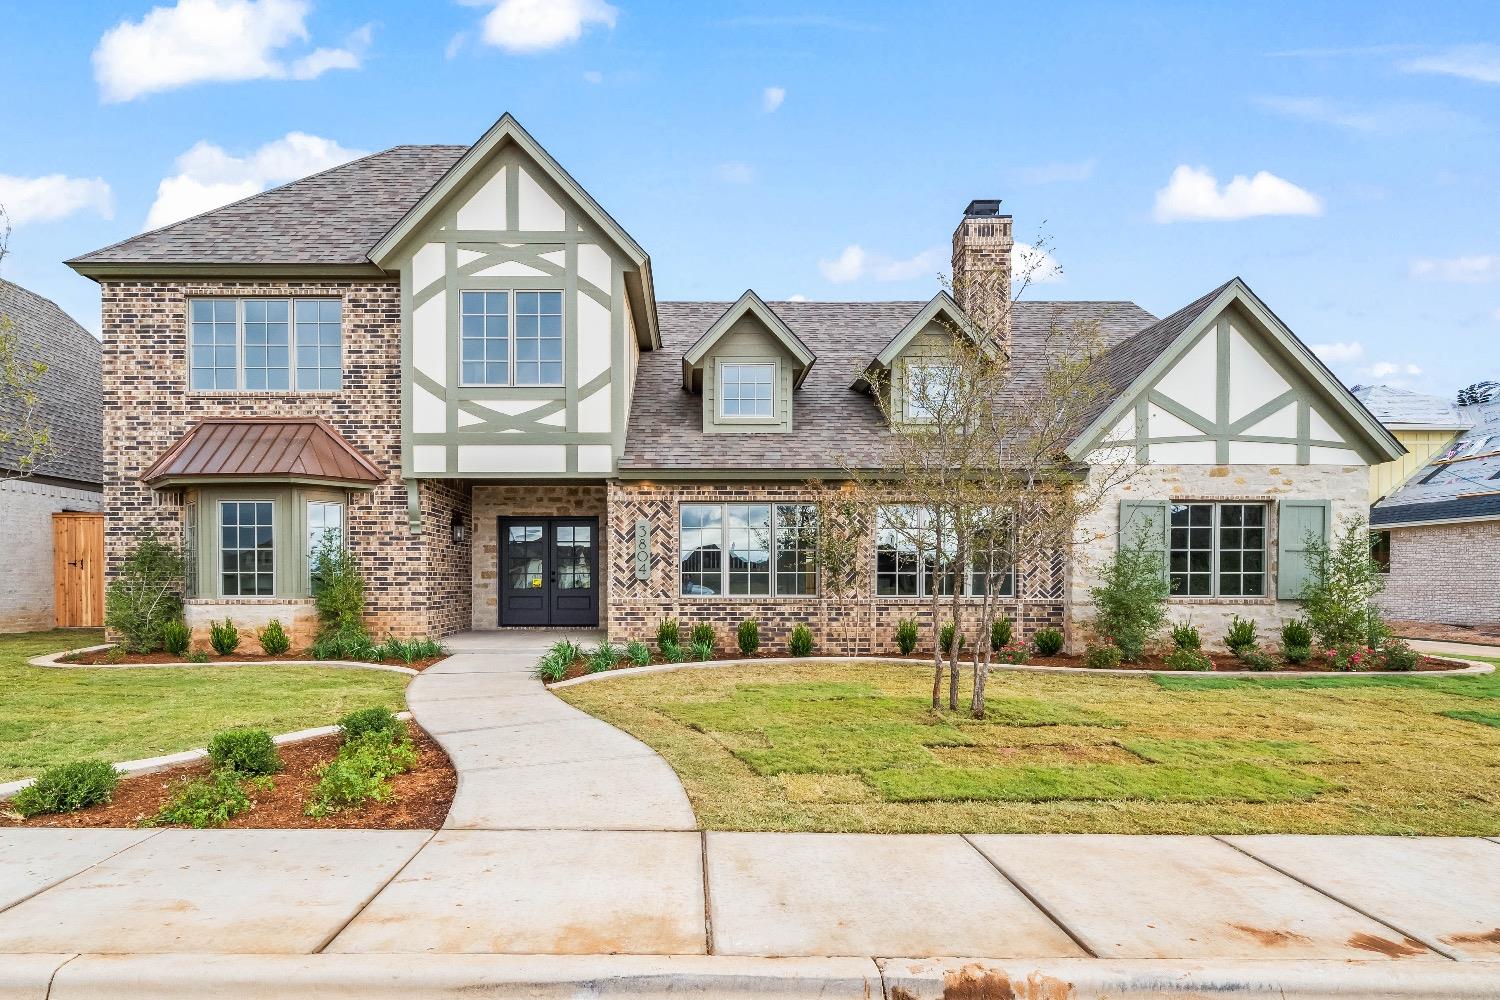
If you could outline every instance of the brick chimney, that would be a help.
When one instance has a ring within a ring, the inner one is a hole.
[[[982,331],[988,332],[1008,354],[1011,333],[1012,217],[1008,214],[1000,214],[1000,199],[978,199],[970,202],[953,236],[951,265],[954,299]]]

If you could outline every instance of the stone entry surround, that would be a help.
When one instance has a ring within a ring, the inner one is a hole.
[[[605,487],[601,485],[488,485],[475,482],[469,490],[472,532],[472,628],[477,631],[499,629],[499,599],[500,595],[498,522],[500,517],[596,517],[598,521],[598,585],[599,627],[606,627],[610,610],[608,580],[605,569],[609,564],[610,534],[607,527]]]

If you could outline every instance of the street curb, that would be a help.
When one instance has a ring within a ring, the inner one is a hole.
[[[122,778],[139,776],[158,772],[206,759],[208,755],[206,747],[149,758],[115,763],[114,768]],[[273,736],[273,742],[278,745],[292,744],[334,734],[341,730],[337,724],[300,730]],[[5,801],[33,783],[36,778],[24,778],[0,784],[0,801]],[[396,714],[397,719],[411,720],[411,713],[407,711]],[[5,1000],[5,994],[0,991],[0,1000]]]
[[[84,664],[62,662],[62,657],[112,648],[115,644],[107,643],[32,657],[26,662],[33,667],[60,669],[89,669],[112,670],[216,667],[325,667],[337,669],[359,669],[399,673],[415,676],[422,672],[411,668],[388,664],[378,664],[359,661],[325,660],[280,660],[242,661],[216,660],[204,662],[181,661],[177,662],[157,663]]]

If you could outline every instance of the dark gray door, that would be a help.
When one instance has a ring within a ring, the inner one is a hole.
[[[501,591],[499,624],[514,626],[596,626],[598,621],[598,527],[596,518],[501,518],[499,522]]]

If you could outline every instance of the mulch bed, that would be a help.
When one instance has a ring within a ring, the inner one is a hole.
[[[1466,643],[1500,647],[1500,623],[1474,626],[1465,626],[1409,620],[1388,620],[1386,624],[1402,638]]]
[[[181,657],[162,652],[142,653],[129,653],[111,658],[111,650],[98,650],[61,657],[61,662],[80,665],[99,665],[114,666],[138,664],[210,665],[216,661],[276,664],[305,664],[318,662],[307,652],[290,652],[276,656],[236,652],[224,658],[210,653],[210,659],[201,664],[194,664]],[[446,658],[446,655],[410,662],[397,660],[371,661],[383,665],[407,667],[419,671]]]
[[[442,748],[415,724],[407,723],[420,757],[411,771],[391,779],[392,796],[383,802],[372,802],[320,819],[309,818],[304,811],[317,783],[316,768],[334,759],[342,738],[336,734],[278,747],[285,768],[274,777],[274,787],[265,791],[247,788],[254,807],[232,818],[224,828],[369,829],[440,829],[456,790],[456,773]],[[0,827],[135,827],[156,814],[168,801],[180,783],[207,774],[212,765],[205,761],[152,774],[122,779],[111,802],[66,814],[45,815],[22,819],[0,801]]]

